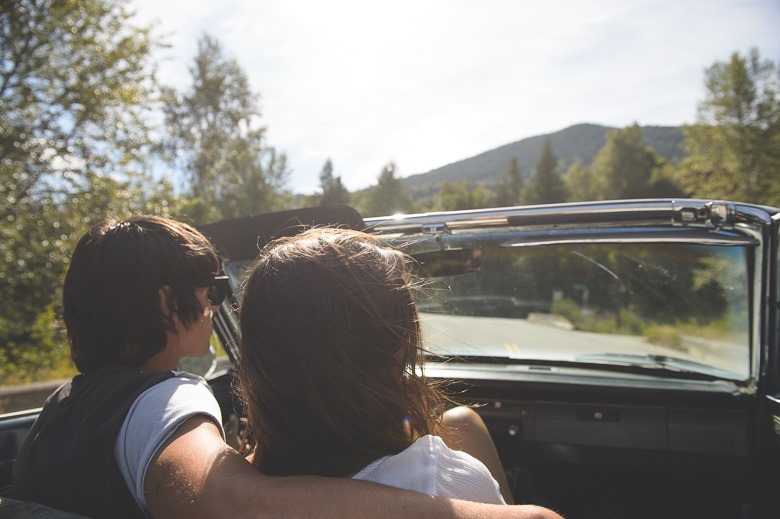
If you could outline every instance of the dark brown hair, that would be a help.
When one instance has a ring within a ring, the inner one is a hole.
[[[402,451],[419,436],[437,431],[443,396],[423,377],[421,336],[408,256],[380,244],[375,237],[356,231],[320,227],[270,243],[261,253],[248,278],[240,312],[241,341],[240,388],[247,410],[250,436],[254,438],[254,465],[269,475],[313,474],[335,476],[350,476],[375,459]]]
[[[166,346],[166,330],[174,331],[173,314],[186,326],[196,320],[203,310],[194,293],[194,280],[214,275],[219,269],[219,262],[213,247],[203,235],[187,224],[155,216],[137,216],[122,221],[106,220],[94,226],[79,241],[73,253],[63,288],[64,320],[71,345],[71,356],[80,372],[87,373],[114,363],[139,366]],[[170,287],[167,317],[161,308],[160,289],[165,286]]]

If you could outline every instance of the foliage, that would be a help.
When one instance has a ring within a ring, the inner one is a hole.
[[[203,34],[198,43],[198,51],[191,68],[192,84],[188,92],[180,93],[169,87],[163,88],[164,112],[168,135],[163,148],[167,159],[174,168],[184,172],[189,182],[188,194],[191,201],[184,210],[195,223],[199,224],[282,209],[286,204],[285,182],[288,174],[286,156],[266,144],[266,128],[258,124],[260,113],[257,94],[252,92],[248,79],[236,60],[226,56],[220,43],[212,37]]]
[[[582,160],[578,159],[569,167],[564,177],[565,182],[570,201],[585,201],[598,199],[598,195],[594,187],[593,173],[591,169],[583,165]]]
[[[557,159],[554,154],[549,139],[547,139],[544,144],[542,151],[537,162],[534,174],[526,192],[526,202],[530,204],[539,204],[565,202],[567,198],[566,187],[560,175],[557,170]]]
[[[52,379],[67,378],[75,374],[76,370],[69,357],[69,351],[65,344],[63,334],[58,325],[54,308],[49,306],[37,315],[30,329],[30,340],[36,347],[22,347],[18,344],[11,344],[4,348],[0,348],[0,379],[5,384],[20,384]],[[0,334],[5,335],[5,330],[0,330]],[[0,322],[0,326],[5,323]]]
[[[379,216],[390,215],[398,213],[409,213],[414,211],[414,206],[404,187],[402,180],[396,176],[396,167],[395,163],[391,161],[383,167],[378,177],[377,185],[370,188],[363,198],[362,204],[359,208],[364,216]]]
[[[745,325],[735,327],[735,320],[731,315],[727,315],[720,318],[703,321],[694,319],[686,322],[677,323],[677,327],[682,334],[717,340],[729,340],[735,343],[744,339],[744,335],[740,335],[745,331]]]
[[[517,156],[513,155],[504,172],[504,175],[497,187],[493,205],[497,207],[504,207],[517,206],[523,204],[524,184],[524,180]]]
[[[110,0],[20,0],[9,4],[0,20],[0,107],[0,175],[3,181],[0,187],[0,196],[9,202],[0,215],[5,220],[16,203],[43,190],[65,190],[73,184],[79,184],[84,173],[106,174],[126,169],[134,162],[142,162],[142,146],[147,143],[145,119],[153,70],[148,59],[154,45],[147,27],[140,28],[131,24],[131,16],[121,2]]]
[[[576,329],[582,329],[582,327],[584,320],[580,307],[574,300],[567,298],[560,298],[553,302],[550,310],[551,314],[558,315],[566,318]]]
[[[0,291],[0,355],[6,370],[21,369],[32,379],[60,364],[62,358],[56,347],[63,339],[55,324],[62,278],[75,240],[89,225],[106,216],[144,207],[147,201],[159,204],[168,196],[145,178],[149,129],[146,125],[154,81],[150,54],[157,44],[150,36],[150,28],[135,25],[125,3],[119,0],[22,0],[4,3],[0,24],[0,182]]]
[[[436,200],[434,209],[440,211],[464,210],[490,207],[491,193],[481,184],[474,186],[473,182],[464,179],[463,181],[451,182],[446,181],[442,183]]]
[[[644,329],[643,334],[647,341],[662,347],[683,351],[687,351],[683,344],[682,338],[676,327],[669,325],[650,325]]]
[[[669,163],[664,158],[660,157],[651,175],[647,190],[642,196],[646,198],[684,198],[690,194],[682,188],[676,178],[677,165]]]
[[[607,135],[606,144],[595,158],[592,166],[594,193],[597,199],[625,199],[646,198],[651,183],[652,176],[658,160],[654,151],[645,145],[643,130],[639,125],[635,124],[623,129],[610,131]]]
[[[341,205],[348,204],[350,200],[350,196],[349,192],[342,183],[341,177],[333,175],[333,166],[332,162],[329,158],[324,165],[320,175],[320,184],[322,191],[318,205]]]
[[[685,135],[684,148],[688,155],[682,162],[679,174],[681,184],[691,193],[699,197],[733,199],[749,202],[780,205],[780,65],[768,60],[762,60],[757,49],[752,49],[747,57],[734,52],[728,62],[717,62],[707,69],[705,77],[706,97],[699,105],[696,124],[684,128]]]
[[[681,335],[676,326],[649,322],[645,323],[636,313],[629,309],[622,309],[618,320],[614,316],[594,315],[585,315],[577,303],[570,299],[564,298],[553,302],[550,313],[565,317],[569,321],[579,330],[602,333],[641,335],[649,342],[664,347],[684,351]]]

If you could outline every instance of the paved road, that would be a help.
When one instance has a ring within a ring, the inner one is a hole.
[[[574,356],[610,353],[638,355],[667,355],[704,363],[748,377],[748,346],[699,338],[683,337],[683,346],[687,351],[667,348],[650,343],[644,337],[615,334],[603,334],[567,329],[564,322],[535,322],[523,319],[460,316],[423,313],[421,317],[423,331],[427,347],[435,351],[445,351],[451,354],[505,356],[517,358],[559,358],[570,359]]]

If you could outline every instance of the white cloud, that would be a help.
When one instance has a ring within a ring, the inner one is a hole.
[[[520,2],[509,0],[435,0],[380,3],[355,0],[227,1],[194,0],[179,5],[158,0],[133,0],[142,20],[160,19],[160,32],[172,32],[170,57],[161,69],[162,80],[184,87],[198,37],[204,30],[218,37],[249,75],[253,88],[259,92],[270,143],[288,154],[295,191],[315,192],[320,168],[328,157],[350,190],[370,186],[387,160],[395,160],[402,175],[420,173],[529,136],[555,131],[576,123],[591,122],[620,126],[634,123],[676,125],[692,121],[703,90],[703,70],[713,62],[758,45],[765,57],[778,59],[780,42],[776,35],[780,20],[780,4],[775,0],[623,0]]]

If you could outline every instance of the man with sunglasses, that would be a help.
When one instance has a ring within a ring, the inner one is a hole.
[[[237,516],[398,517],[406,515],[425,517],[559,517],[548,510],[535,507],[504,507],[437,498],[354,480],[311,477],[276,478],[264,476],[225,443],[220,408],[204,379],[175,369],[181,357],[203,355],[209,348],[213,314],[229,289],[225,276],[219,276],[219,260],[205,236],[186,224],[153,216],[140,216],[121,221],[104,221],[89,230],[80,240],[73,254],[63,289],[63,313],[73,360],[80,373],[57,390],[47,401],[16,461],[13,498],[92,517],[196,517]]]

